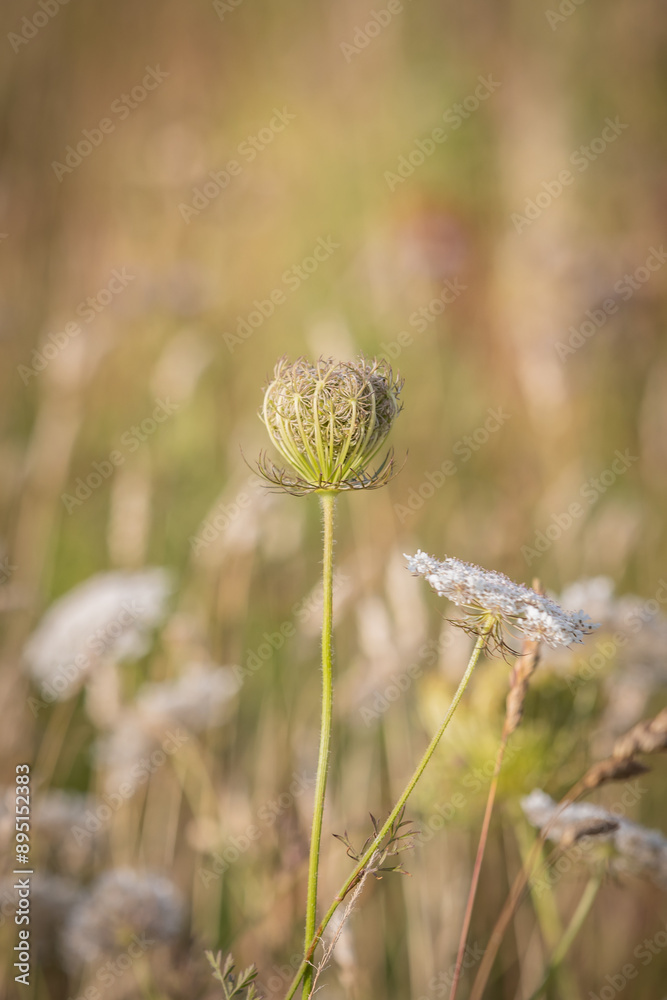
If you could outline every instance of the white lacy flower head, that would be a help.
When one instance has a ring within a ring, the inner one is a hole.
[[[159,567],[134,572],[114,571],[98,574],[85,581],[58,599],[48,610],[26,644],[24,658],[34,679],[41,683],[42,697],[49,701],[66,699],[78,691],[95,665],[102,659],[117,663],[142,656],[148,651],[150,631],[164,618],[167,598],[171,589],[167,571]]]
[[[502,647],[502,625],[529,639],[544,642],[553,647],[580,642],[597,627],[583,611],[573,612],[565,611],[551,599],[511,580],[501,573],[485,570],[452,557],[440,561],[419,550],[414,556],[406,556],[411,573],[423,576],[439,596],[443,596],[459,607],[466,609],[466,617],[454,622],[474,633],[486,632]]]

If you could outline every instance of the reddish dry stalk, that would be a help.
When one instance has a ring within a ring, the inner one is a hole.
[[[559,808],[550,821],[540,832],[532,848],[526,863],[518,873],[511,888],[510,893],[495,924],[487,945],[470,994],[470,1000],[481,1000],[492,967],[502,940],[532,873],[532,868],[542,846],[546,840],[550,827],[563,809],[577,799],[585,789],[578,786],[559,803]]]
[[[637,753],[651,754],[667,749],[667,710],[663,710],[654,719],[641,722],[616,742],[613,756],[603,760],[592,766],[572,789],[560,802],[556,811],[549,822],[541,830],[525,864],[516,876],[509,895],[494,927],[472,987],[470,1000],[482,1000],[482,995],[502,940],[523,892],[531,876],[534,862],[553,824],[564,809],[583,795],[596,789],[606,782],[623,780],[646,772],[650,769],[634,758]]]
[[[502,762],[507,742],[507,733],[503,733],[497,756],[493,775],[489,792],[471,881],[461,933],[455,968],[450,995],[450,1000],[455,1000],[456,993],[461,973],[477,888],[490,825],[491,816],[494,804]]]

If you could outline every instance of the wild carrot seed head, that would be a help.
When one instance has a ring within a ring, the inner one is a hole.
[[[382,447],[401,408],[399,401],[402,381],[386,362],[361,358],[351,362],[337,362],[330,358],[321,358],[314,364],[302,357],[291,363],[286,357],[279,360],[265,392],[261,417],[275,446],[295,473],[280,469],[264,454],[260,457],[259,472],[274,486],[297,495],[313,492],[336,492],[344,490],[375,488],[385,485],[393,475],[393,455],[391,450],[374,471],[370,467]]]

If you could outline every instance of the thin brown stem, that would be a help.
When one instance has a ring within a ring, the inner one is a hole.
[[[469,1000],[481,1000],[486,985],[500,945],[525,888],[529,881],[536,858],[554,823],[565,809],[584,794],[594,791],[606,782],[623,780],[646,772],[649,768],[635,758],[638,753],[652,754],[665,749],[667,742],[667,710],[663,710],[655,718],[639,724],[617,742],[613,756],[594,764],[561,800],[548,823],[541,829],[526,862],[517,875],[505,904],[495,924],[474,982]]]
[[[560,802],[556,811],[549,822],[542,828],[535,841],[526,863],[517,874],[505,904],[494,926],[472,987],[470,1000],[481,1000],[485,988],[500,945],[518,904],[532,874],[532,869],[551,827],[562,811],[581,796],[585,790],[583,783],[579,782]]]
[[[465,951],[490,825],[491,817],[495,802],[501,768],[508,741],[521,722],[529,681],[539,662],[539,642],[525,638],[510,677],[510,688],[506,702],[506,710],[501,739],[496,758],[494,770],[488,795],[463,923],[450,995],[450,1000],[455,999],[464,959]],[[534,587],[537,592],[543,593],[539,580],[534,580]]]
[[[472,877],[460,938],[455,968],[450,995],[450,1000],[455,1000],[457,990],[462,968],[471,920],[490,824],[491,817],[494,806],[500,772],[508,738],[507,728],[504,727],[496,759],[494,771],[488,795]]]

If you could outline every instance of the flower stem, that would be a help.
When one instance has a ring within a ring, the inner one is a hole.
[[[543,981],[536,991],[531,995],[530,1000],[539,1000],[562,962],[582,927],[595,899],[601,884],[601,879],[599,875],[593,875],[590,879],[585,888],[570,922],[561,939],[554,951]]]
[[[323,522],[323,590],[322,657],[322,699],[320,741],[310,848],[304,949],[307,950],[315,932],[320,844],[328,768],[331,731],[333,696],[332,665],[333,576],[333,537],[335,494],[325,493],[320,496]],[[314,970],[310,965],[305,969],[303,997],[308,998]]]
[[[507,729],[504,727],[498,751],[493,774],[487,800],[474,868],[461,931],[459,945],[449,1000],[455,1000],[458,985],[461,974],[471,920],[484,854],[489,832],[490,822],[497,790],[500,772],[508,738]]]
[[[492,931],[470,992],[469,1000],[481,1000],[499,948],[516,908],[521,900],[525,889],[534,873],[533,867],[547,838],[550,829],[562,811],[579,798],[586,790],[582,778],[559,803],[556,811],[539,833],[525,863],[516,875],[507,899]]]
[[[429,762],[459,703],[488,638],[488,630],[485,630],[478,638],[464,674],[441,725],[433,737],[403,792],[380,830],[340,889],[319,925],[310,938],[306,934],[306,947],[303,961],[299,967],[284,1000],[291,1000],[295,993],[302,978],[309,982],[313,974],[311,959],[324,930],[349,891],[356,883],[375,852],[380,846],[402,810]],[[304,998],[309,995],[304,988]]]

